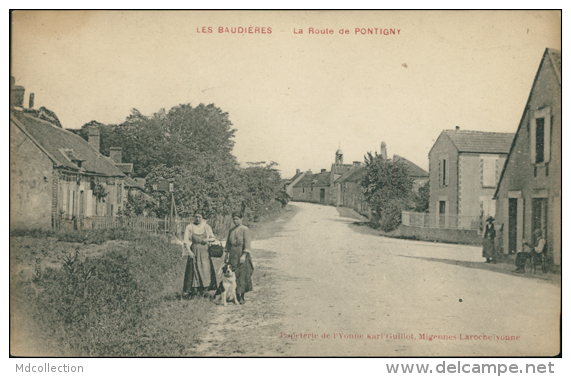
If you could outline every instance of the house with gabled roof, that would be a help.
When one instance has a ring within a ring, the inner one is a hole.
[[[326,171],[326,169],[322,169],[320,173],[314,174],[309,170],[293,187],[293,201],[301,201],[325,204],[330,204],[331,200],[331,195],[330,178],[331,172]]]
[[[284,184],[284,188],[287,194],[290,198],[293,198],[294,194],[293,193],[294,188],[293,190],[294,185],[298,183],[305,175],[308,172],[303,172],[299,170],[301,169],[296,169],[296,173],[291,179],[285,180]]]
[[[365,199],[361,183],[367,172],[366,166],[357,161],[355,161],[351,169],[345,174],[335,181],[335,187],[340,194],[336,205],[351,208],[360,213],[369,217],[371,216],[370,208]]]
[[[438,215],[438,224],[433,225],[444,228],[479,229],[483,216],[495,216],[495,209],[494,194],[500,174],[507,157],[514,134],[506,133],[471,131],[460,130],[457,126],[456,129],[442,131],[429,153],[430,194],[429,211],[431,215]]]
[[[414,163],[407,159],[403,157],[398,155],[393,155],[393,161],[402,163],[406,165],[409,176],[412,180],[413,184],[413,191],[418,193],[420,187],[427,183],[429,179],[429,173]]]
[[[504,254],[521,251],[524,240],[536,245],[536,230],[541,230],[543,237],[546,241],[547,257],[554,265],[561,265],[561,226],[562,152],[562,122],[561,51],[547,48],[544,52],[513,141],[510,146],[508,158],[501,172],[499,183],[494,196],[496,200],[496,222],[504,229],[500,240]]]
[[[93,216],[114,215],[123,208],[126,197],[124,193],[124,181],[126,177],[110,158],[103,156],[86,141],[77,135],[58,126],[48,119],[41,117],[35,112],[23,108],[23,103],[17,101],[11,103],[10,122],[10,228],[37,228],[50,229],[66,222],[77,228],[77,220]]]

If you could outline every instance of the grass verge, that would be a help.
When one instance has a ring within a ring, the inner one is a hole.
[[[103,231],[57,233],[51,232],[32,232],[10,235],[10,295],[11,355],[19,356],[192,356],[196,345],[207,331],[214,304],[207,299],[181,300],[180,294],[186,261],[181,255],[181,246],[170,244],[165,237],[119,229]],[[274,221],[283,215],[285,219],[293,217],[296,211],[289,206],[250,225],[255,239],[267,238],[279,229]]]

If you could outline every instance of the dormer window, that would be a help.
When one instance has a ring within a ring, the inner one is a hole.
[[[68,160],[74,164],[79,168],[83,167],[82,166],[82,162],[86,160],[82,159],[81,159],[75,155],[73,149],[65,149],[61,148],[60,151],[66,158]]]

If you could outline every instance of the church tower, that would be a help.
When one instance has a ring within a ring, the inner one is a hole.
[[[335,164],[342,165],[343,163],[343,153],[341,149],[340,148],[336,151],[335,156]]]

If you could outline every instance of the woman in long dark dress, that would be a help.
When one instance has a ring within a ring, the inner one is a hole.
[[[495,246],[494,242],[495,242],[496,233],[493,222],[495,220],[491,216],[487,218],[487,223],[484,231],[483,240],[483,254],[482,256],[486,258],[486,264],[491,262],[495,263],[496,259],[495,252]]]
[[[232,270],[235,271],[237,284],[236,292],[238,296],[238,300],[240,304],[245,304],[244,294],[253,290],[251,277],[254,269],[250,255],[251,245],[251,236],[249,228],[242,224],[242,213],[233,213],[232,216],[235,227],[230,230],[225,247],[224,261],[232,266]]]
[[[215,238],[212,229],[207,223],[201,211],[195,211],[194,216],[194,221],[186,227],[184,238],[184,245],[187,250],[188,255],[183,286],[183,295],[188,297],[205,294],[209,290],[216,290],[216,274],[208,250],[209,243],[215,241]]]

